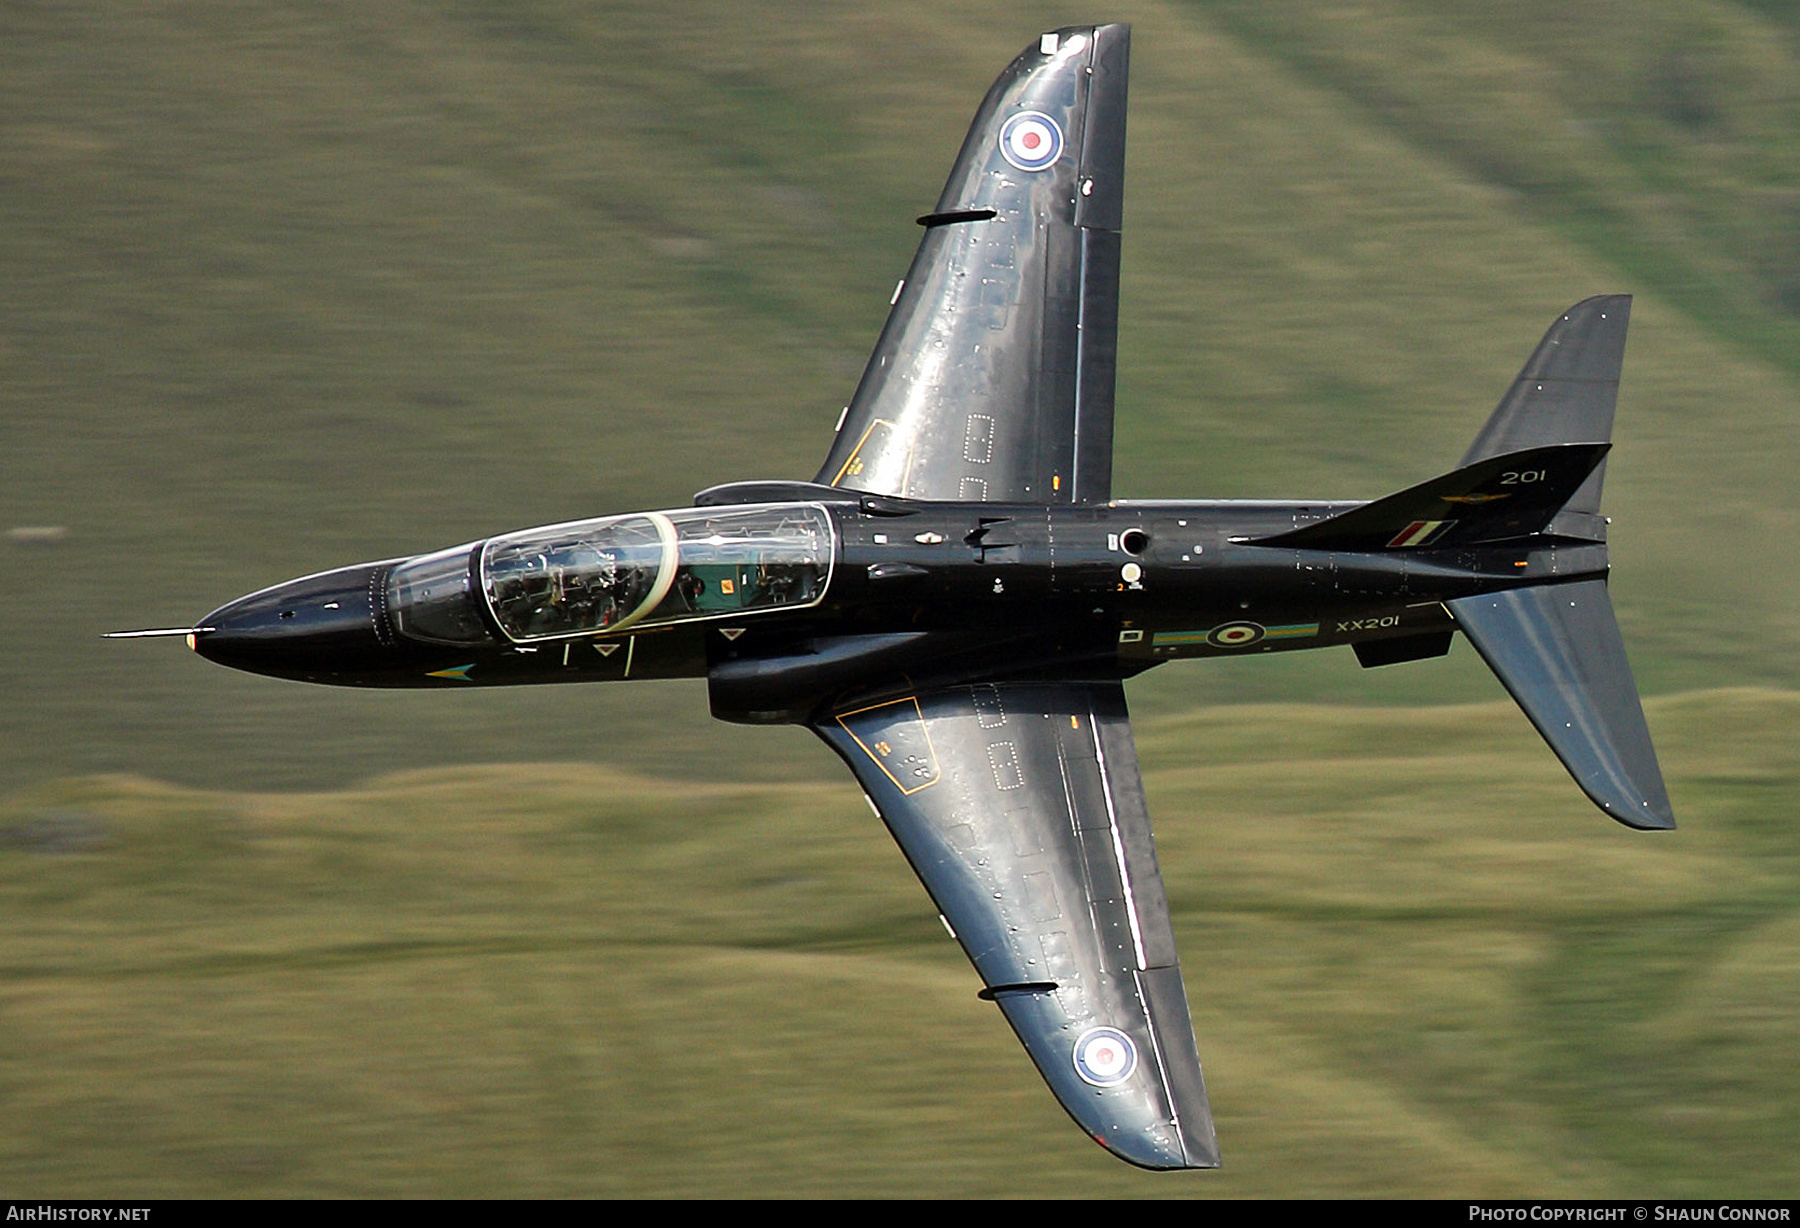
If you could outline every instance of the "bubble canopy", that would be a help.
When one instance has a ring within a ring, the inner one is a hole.
[[[398,628],[410,637],[445,642],[469,642],[476,625],[470,582],[479,588],[495,623],[512,642],[611,634],[632,628],[811,606],[821,602],[831,577],[835,530],[822,505],[782,504],[637,513],[550,526],[492,538],[483,545],[461,547],[416,559],[393,569],[388,594]]]

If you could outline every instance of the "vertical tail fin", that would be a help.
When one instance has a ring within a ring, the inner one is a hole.
[[[1429,547],[1442,549],[1524,538],[1547,531],[1573,495],[1583,488],[1610,448],[1606,443],[1557,444],[1504,454],[1470,464],[1429,481],[1300,528],[1253,540],[1253,544],[1294,546],[1307,549],[1377,551]]]

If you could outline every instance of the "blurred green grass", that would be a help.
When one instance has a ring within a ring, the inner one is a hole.
[[[1107,1157],[1066,1121],[942,929],[902,859],[851,784],[690,786],[579,765],[510,765],[407,772],[327,794],[192,791],[129,776],[45,784],[0,804],[0,923],[9,935],[0,983],[0,1182],[21,1196],[934,1194],[1783,1197],[1794,1189],[1800,1091],[1792,1062],[1800,883],[1798,696],[1740,689],[1675,696],[1650,706],[1683,829],[1667,836],[1628,832],[1595,814],[1510,705],[1375,711],[1295,705],[1226,708],[1142,722],[1139,744],[1227,1167],[1217,1175],[1144,1175]]]
[[[288,0],[279,5],[72,0],[0,7],[0,780],[0,910],[0,1176],[30,1194],[964,1192],[1786,1195],[1794,1186],[1794,695],[1800,684],[1800,481],[1793,463],[1800,378],[1800,29],[1790,3],[1652,0],[1639,4],[1133,0],[1106,9],[1005,0],[897,5]],[[1051,1103],[834,758],[802,733],[711,724],[698,683],[425,695],[336,692],[215,671],[171,643],[100,643],[106,629],[185,623],[239,593],[309,571],[602,511],[675,504],[716,480],[812,474],[979,96],[1037,30],[1101,17],[1135,23],[1115,490],[1123,496],[1375,496],[1449,467],[1554,314],[1592,292],[1637,294],[1609,484],[1617,605],[1684,825],[1671,839],[1631,836],[1591,812],[1473,655],[1365,673],[1339,651],[1155,671],[1131,685],[1163,856],[1229,1168],[1216,1176],[1147,1178],[1092,1149]]]

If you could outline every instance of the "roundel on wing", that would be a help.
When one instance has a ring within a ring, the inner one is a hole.
[[[1010,117],[1002,127],[999,142],[1002,154],[1011,165],[1023,171],[1034,172],[1043,170],[1054,164],[1062,152],[1064,140],[1061,129],[1049,115],[1035,111],[1024,111]]]
[[[1103,1087],[1116,1085],[1128,1079],[1135,1070],[1137,1059],[1135,1046],[1128,1036],[1116,1028],[1096,1027],[1082,1034],[1076,1041],[1073,1052],[1074,1065],[1081,1078],[1090,1084]]]

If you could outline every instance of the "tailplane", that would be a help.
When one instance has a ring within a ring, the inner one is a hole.
[[[1572,306],[1551,326],[1461,460],[1463,466],[1522,449],[1553,444],[1610,441],[1631,307],[1630,295],[1606,295],[1589,298]],[[1604,522],[1599,515],[1604,469],[1603,462],[1568,500],[1554,527],[1560,534],[1604,540]]]
[[[1676,824],[1604,579],[1592,579],[1573,583],[1511,590],[1456,599],[1446,603],[1454,619],[1587,795],[1607,814],[1630,827],[1667,830]]]

